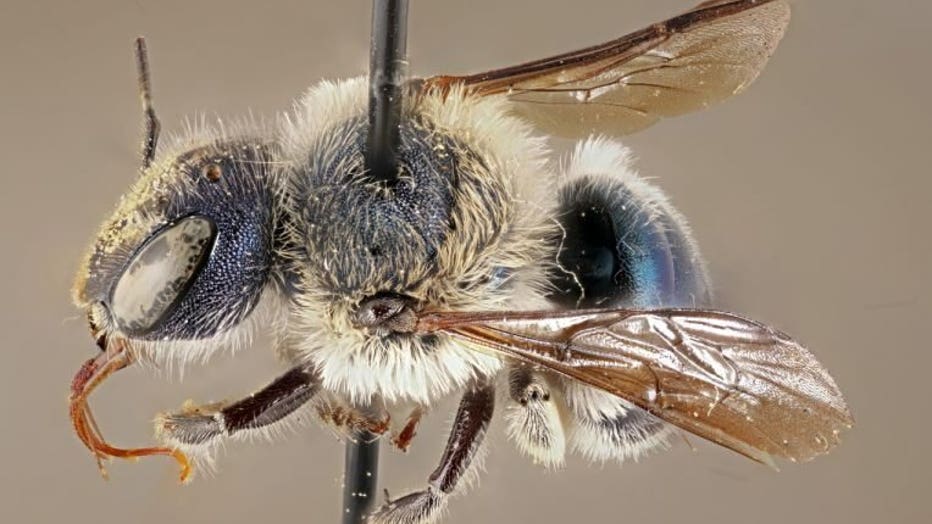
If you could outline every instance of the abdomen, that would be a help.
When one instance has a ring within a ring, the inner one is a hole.
[[[561,228],[554,239],[555,267],[551,272],[551,300],[562,308],[656,307],[695,307],[707,304],[710,297],[710,287],[704,264],[684,218],[676,211],[662,192],[642,179],[629,168],[629,152],[617,143],[594,139],[579,145],[564,174],[565,180],[560,190],[556,215]]]
[[[556,218],[560,226],[553,248],[555,266],[551,273],[551,301],[560,308],[606,308],[701,307],[709,304],[710,285],[703,261],[686,222],[660,190],[646,182],[630,169],[628,151],[617,143],[593,139],[579,145],[567,167],[558,200]],[[664,447],[672,427],[623,399],[569,380],[556,379],[562,386],[563,401],[570,416],[567,441],[573,449],[590,459],[599,461],[635,458],[651,450]]]

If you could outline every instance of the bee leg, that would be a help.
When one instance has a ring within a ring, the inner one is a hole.
[[[380,524],[422,524],[436,521],[445,506],[449,495],[453,493],[459,482],[463,478],[477,454],[493,413],[495,400],[494,387],[490,384],[483,384],[472,388],[464,394],[455,418],[452,430],[439,465],[429,477],[427,488],[389,501],[369,517],[368,522]]]
[[[223,439],[267,427],[285,419],[312,398],[319,389],[319,379],[311,366],[302,365],[293,368],[256,393],[234,403],[218,403],[201,406],[186,406],[179,412],[159,414],[156,419],[156,432],[161,441],[195,456],[208,454],[211,449]]]
[[[509,395],[512,401],[505,410],[506,432],[520,450],[538,462],[550,467],[557,467],[563,464],[566,444],[563,424],[555,402],[551,397],[552,388],[546,376],[526,366],[516,366],[509,371]]]
[[[377,435],[383,435],[389,430],[391,421],[390,416],[381,409],[361,409],[334,398],[323,398],[315,402],[315,409],[319,420],[339,435],[348,438],[361,432],[367,432]]]
[[[413,439],[417,433],[417,428],[424,413],[423,407],[415,407],[410,414],[405,425],[400,432],[393,436],[392,443],[397,449],[406,453]]]
[[[571,381],[567,381],[564,393],[567,405],[572,413],[573,419],[570,441],[572,448],[590,460],[595,461],[637,459],[651,451],[667,448],[668,438],[674,431],[672,426],[628,402],[606,392]]]

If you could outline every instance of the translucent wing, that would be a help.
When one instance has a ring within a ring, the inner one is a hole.
[[[425,315],[419,322],[418,330],[445,332],[470,343],[551,370],[622,397],[674,425],[761,462],[773,465],[772,456],[803,462],[828,451],[837,444],[840,431],[850,428],[853,421],[837,385],[813,355],[791,338],[767,326],[729,313],[683,309],[653,310],[603,310],[560,312],[548,311],[520,313],[438,313]]]
[[[604,44],[520,65],[468,76],[439,76],[426,79],[422,88],[446,90],[457,84],[463,84],[467,92],[483,95],[504,94],[513,102],[512,109],[548,132],[564,136],[580,136],[596,131],[621,135],[631,133],[653,124],[662,117],[676,115],[700,109],[739,93],[757,77],[781,39],[789,21],[790,9],[785,0],[717,0],[701,4],[691,11]]]

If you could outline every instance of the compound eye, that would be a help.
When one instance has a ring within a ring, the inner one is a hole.
[[[155,328],[182,298],[208,258],[216,236],[216,229],[212,221],[200,216],[189,216],[177,222],[149,238],[128,264],[113,290],[111,301],[111,313],[122,330],[129,334],[142,334]]]

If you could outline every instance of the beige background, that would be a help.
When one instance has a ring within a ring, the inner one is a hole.
[[[778,474],[702,442],[695,453],[684,445],[636,464],[591,466],[573,458],[561,473],[546,472],[519,456],[495,424],[482,487],[453,502],[451,522],[675,522],[929,522],[929,353],[926,331],[930,314],[930,111],[929,104],[930,2],[798,0],[791,29],[763,78],[745,95],[707,112],[668,121],[629,139],[645,174],[657,178],[691,220],[717,280],[720,306],[767,320],[807,342],[832,371],[850,403],[858,424],[835,453],[802,466],[788,464]],[[4,363],[0,369],[0,522],[337,522],[342,446],[320,428],[310,428],[274,444],[230,445],[219,461],[219,473],[182,489],[174,484],[175,466],[162,459],[112,464],[110,483],[100,480],[90,457],[72,434],[66,415],[66,392],[73,371],[95,351],[78,312],[69,304],[69,286],[81,251],[135,173],[139,118],[130,40],[140,32],[150,38],[157,106],[166,130],[175,131],[186,114],[275,114],[316,79],[364,74],[367,61],[369,2],[56,2],[2,1],[0,12],[0,204]],[[413,2],[409,45],[415,73],[464,72],[525,60],[600,42],[690,7],[690,0]],[[107,435],[119,443],[148,443],[151,415],[188,399],[208,400],[243,394],[275,374],[278,368],[268,348],[256,348],[190,371],[181,385],[131,370],[113,379],[96,398],[97,413]],[[388,452],[383,461],[383,483],[395,493],[420,484],[438,459],[453,403],[439,407],[407,457]]]

